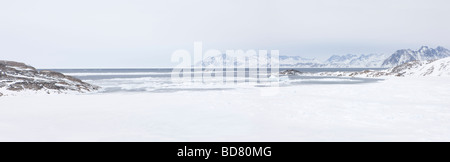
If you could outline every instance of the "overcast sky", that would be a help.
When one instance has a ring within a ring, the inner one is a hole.
[[[228,49],[255,49],[280,50],[280,55],[295,55],[312,58],[324,59],[332,55],[382,53],[391,54],[398,49],[409,48],[416,49],[423,45],[428,45],[434,47],[439,45],[450,48],[450,1],[446,0],[0,0],[0,59],[25,62],[38,68],[109,67],[147,67],[172,66],[170,58],[173,51],[179,49],[193,50],[193,41],[203,41],[205,49],[218,49],[224,51]]]

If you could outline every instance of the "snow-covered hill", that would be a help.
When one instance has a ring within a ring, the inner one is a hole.
[[[414,61],[400,65],[396,67],[389,69],[390,74],[391,73],[396,73],[397,75],[404,76],[450,76],[450,57],[446,58],[434,61]]]
[[[374,77],[389,76],[406,77],[415,76],[419,77],[424,76],[431,76],[450,77],[450,57],[445,58],[437,60],[429,61],[430,60],[423,61],[412,61],[392,68],[385,70],[378,71],[372,70],[367,70],[359,72],[324,72],[312,74],[305,73],[301,73],[301,75],[325,76],[333,76],[356,77]]]
[[[83,93],[98,90],[99,87],[91,85],[73,77],[64,75],[60,73],[51,71],[37,71],[35,68],[22,63],[10,61],[0,61],[0,96],[7,95],[15,95],[27,93],[65,93],[72,92]]]

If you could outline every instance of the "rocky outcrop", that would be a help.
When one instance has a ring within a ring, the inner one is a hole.
[[[10,61],[0,61],[0,96],[6,95],[10,93],[16,93],[25,91],[29,91],[51,93],[63,93],[74,92],[83,93],[97,91],[100,87],[86,83],[76,78],[69,76],[67,76],[61,73],[50,71],[45,70],[41,71],[36,70],[34,67],[22,63]]]
[[[289,69],[291,70],[285,70],[280,72],[280,75],[299,75],[303,74],[303,73],[299,71],[294,69]]]

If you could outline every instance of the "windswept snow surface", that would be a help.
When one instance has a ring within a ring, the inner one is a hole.
[[[127,93],[68,95],[18,96],[0,97],[0,141],[450,141],[450,80],[446,77],[408,77],[406,78],[390,78],[378,83],[329,85],[325,84],[312,84],[287,87],[281,87],[278,95],[270,97],[262,97],[258,88],[217,91],[196,91],[168,93]]]

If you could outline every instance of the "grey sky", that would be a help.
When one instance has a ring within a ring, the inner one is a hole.
[[[171,66],[170,57],[173,51],[179,49],[193,50],[193,41],[203,41],[205,49],[213,48],[222,50],[231,49],[279,49],[281,55],[297,55],[306,57],[323,59],[334,54],[391,53],[400,48],[418,48],[422,45],[450,47],[450,23],[448,19],[450,14],[450,1],[445,0],[286,0],[113,0],[0,0],[0,59],[22,61],[40,68],[55,67],[146,67]]]

